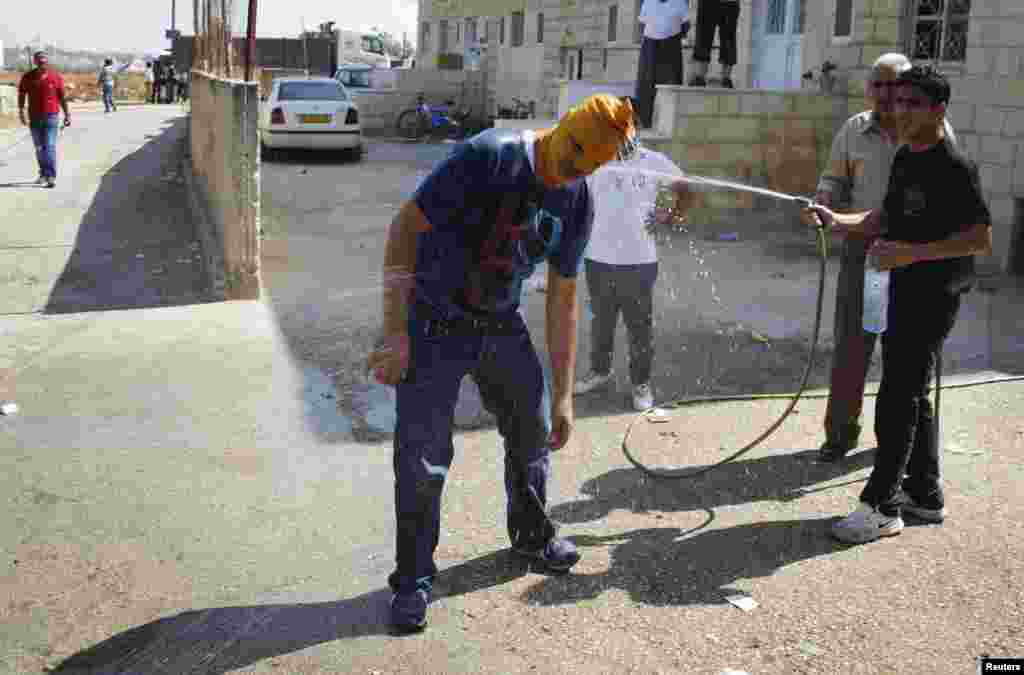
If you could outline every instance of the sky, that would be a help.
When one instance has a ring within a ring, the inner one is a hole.
[[[163,36],[171,21],[171,0],[90,0],[86,2],[60,2],[60,11],[43,10],[49,6],[28,2],[4,2],[3,23],[0,27],[0,38],[6,47],[35,40],[37,36],[45,43],[73,49],[155,52],[170,46]],[[303,28],[314,29],[324,21],[336,21],[336,27],[367,30],[375,26],[400,38],[403,31],[407,31],[410,42],[415,40],[417,0],[258,0],[258,36],[297,36]],[[176,24],[183,34],[192,34],[192,0],[176,0]],[[236,6],[236,14],[243,16],[248,0],[228,0]]]

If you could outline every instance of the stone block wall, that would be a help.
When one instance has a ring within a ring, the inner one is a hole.
[[[429,103],[438,104],[450,99],[458,103],[463,101],[478,110],[484,108],[485,76],[484,72],[421,69],[389,71],[388,88],[360,89],[351,89],[350,92],[359,109],[361,123],[365,132],[391,132],[399,113],[415,105],[417,95],[422,92]]]
[[[258,122],[259,100],[257,83],[221,79],[198,71],[192,71],[190,130],[190,147],[192,167],[190,187],[205,264],[213,291],[225,299],[256,299],[260,297],[259,261],[260,257],[259,221],[260,209]]]
[[[964,72],[951,75],[952,98],[949,116],[966,152],[978,163],[982,187],[993,216],[994,264],[1004,270],[1009,269],[1015,245],[1019,256],[1024,257],[1022,226],[1017,222],[1019,205],[1024,201],[1024,4],[1015,0],[975,0],[971,10]]]
[[[810,92],[771,92],[755,90],[695,89],[661,84],[658,88],[654,123],[659,139],[647,143],[667,153],[688,173],[707,177],[731,179],[790,194],[813,195],[821,167],[825,165],[837,125],[845,119],[848,103],[844,97],[832,97]],[[694,216],[703,222],[740,224],[750,217],[771,218],[783,213],[780,209],[760,209],[764,204],[747,193],[716,191],[708,193]]]

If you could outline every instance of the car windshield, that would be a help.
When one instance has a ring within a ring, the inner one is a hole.
[[[278,100],[283,101],[296,100],[342,101],[349,100],[345,91],[337,82],[286,82],[281,84],[278,94]]]
[[[370,78],[368,70],[342,70],[338,76],[342,84],[348,87],[359,88],[359,87],[370,88]]]

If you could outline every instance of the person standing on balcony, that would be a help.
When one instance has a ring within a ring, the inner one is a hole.
[[[65,95],[64,82],[60,74],[49,68],[48,55],[40,50],[33,57],[36,67],[23,75],[19,83],[18,94],[19,115],[22,124],[29,125],[36,150],[40,174],[37,180],[38,185],[50,188],[55,187],[57,172],[57,139],[60,126],[59,113],[62,108],[64,115],[64,126],[70,126],[71,118]],[[26,100],[28,104],[28,117],[25,110]]]
[[[689,30],[689,0],[644,0],[637,20],[644,25],[639,59],[636,92],[637,114],[640,125],[646,129],[652,126],[653,108],[657,84],[683,84],[682,40]]]
[[[737,61],[737,34],[740,9],[739,0],[699,0],[695,43],[693,56],[694,64],[694,74],[689,82],[690,86],[706,86],[709,67],[711,58],[710,54],[716,31],[719,39],[719,62],[721,66],[721,85],[725,88],[733,88],[734,84],[731,77],[733,68]]]
[[[889,183],[891,167],[898,148],[901,119],[895,108],[895,90],[900,74],[912,68],[910,60],[903,54],[891,53],[880,56],[874,63],[866,87],[869,109],[850,118],[835,136],[828,165],[820,177],[816,197],[818,203],[842,211],[863,212],[880,207]],[[820,449],[820,458],[825,461],[838,461],[858,445],[862,427],[861,418],[867,374],[877,342],[877,335],[863,329],[863,298],[866,254],[874,239],[851,231],[844,236],[838,278],[834,330],[835,345],[831,367],[829,396],[824,420],[825,440]],[[957,138],[947,121],[944,128],[946,141],[955,146]]]

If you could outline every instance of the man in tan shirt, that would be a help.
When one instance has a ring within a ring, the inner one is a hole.
[[[870,109],[851,117],[835,136],[828,165],[820,177],[816,198],[819,203],[841,211],[854,212],[869,211],[880,207],[889,183],[891,166],[900,143],[898,139],[899,117],[895,110],[895,85],[900,74],[912,66],[908,58],[902,54],[890,53],[879,57],[872,66],[866,89]],[[821,459],[835,462],[858,445],[861,428],[861,416],[866,377],[878,336],[863,330],[863,294],[866,252],[873,240],[862,235],[851,233],[844,238],[838,279],[834,329],[835,345],[831,368],[829,397],[824,424],[827,438],[821,448]],[[955,136],[947,122],[946,135],[955,144]]]

